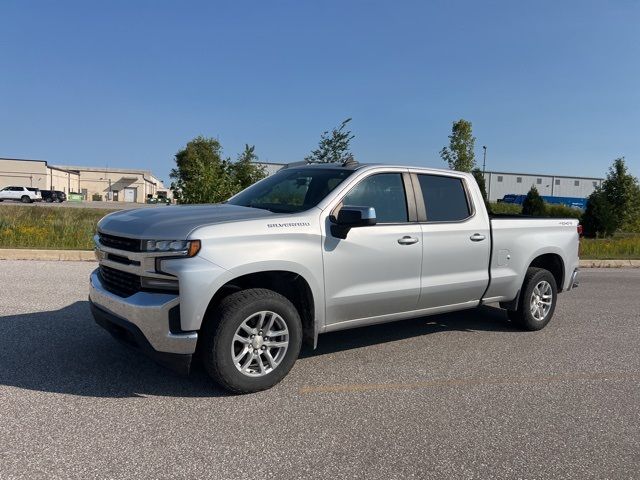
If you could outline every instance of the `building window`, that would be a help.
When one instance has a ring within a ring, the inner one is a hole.
[[[591,182],[593,183],[593,187],[596,188],[598,186],[598,182],[596,181]]]
[[[579,180],[575,180],[574,182],[574,186],[580,186],[580,184]]]
[[[503,176],[498,176],[497,178],[497,182],[503,182]]]
[[[537,183],[539,185],[543,184],[542,183],[542,179],[541,178],[537,178],[536,184]]]
[[[560,179],[556,179],[555,181],[555,185],[560,185]]]
[[[517,177],[516,181],[518,182],[516,183],[522,183],[522,177]]]

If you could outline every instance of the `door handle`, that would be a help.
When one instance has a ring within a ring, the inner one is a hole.
[[[400,245],[410,245],[414,244],[418,242],[418,238],[413,237],[409,236],[405,236],[397,240]]]
[[[470,239],[475,242],[476,242],[484,240],[486,238],[485,235],[479,234],[480,233],[476,233],[472,235],[471,234]]]

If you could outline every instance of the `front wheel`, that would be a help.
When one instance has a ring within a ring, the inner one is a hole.
[[[554,314],[557,298],[557,287],[554,276],[546,269],[530,267],[527,271],[523,284],[517,310],[508,312],[509,318],[520,325],[524,329],[532,331],[539,330],[545,327],[549,322]]]
[[[294,305],[285,297],[271,290],[257,288],[244,290],[234,293],[223,299],[216,309],[215,315],[207,320],[202,331],[202,353],[204,366],[211,377],[224,388],[236,393],[250,393],[270,388],[282,380],[292,368],[299,354],[302,342],[302,329],[300,317]]]
[[[29,196],[24,195],[24,196],[21,197],[21,202],[24,203],[31,203],[31,200]]]

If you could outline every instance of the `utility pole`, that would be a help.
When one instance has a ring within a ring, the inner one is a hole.
[[[483,148],[483,177],[485,173],[486,159],[487,147],[485,146],[481,147]]]

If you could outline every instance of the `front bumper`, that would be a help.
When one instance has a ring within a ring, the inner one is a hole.
[[[108,330],[115,337],[139,348],[162,363],[176,369],[174,364],[184,365],[177,369],[183,371],[186,362],[186,372],[195,351],[197,342],[197,332],[171,333],[169,325],[170,310],[179,305],[179,298],[177,294],[167,293],[138,292],[128,297],[121,297],[110,292],[103,286],[98,274],[99,270],[94,270],[90,277],[90,286],[89,299],[91,304],[92,312],[97,323]],[[186,358],[179,358],[175,356],[183,356]]]

